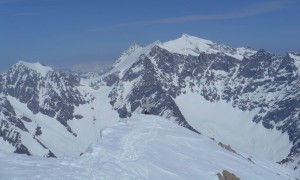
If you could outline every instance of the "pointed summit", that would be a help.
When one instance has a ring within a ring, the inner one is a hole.
[[[181,37],[179,38],[183,38],[188,39],[190,36],[191,38],[191,36],[185,33],[182,33]]]
[[[113,67],[119,66],[117,65],[120,64],[132,54],[136,51],[142,48],[142,46],[136,43],[134,43],[130,45],[128,49],[122,52],[120,56],[114,64]]]
[[[133,51],[143,46],[135,42],[133,43],[129,46],[129,47],[127,51]]]
[[[181,37],[188,37],[189,35],[185,33],[182,33]]]
[[[139,45],[135,43],[128,48],[128,50],[124,51],[114,64],[112,67],[112,69],[109,73],[121,72],[121,74],[123,74],[125,70],[131,66],[131,65],[137,61],[142,54],[148,54],[154,46],[160,44],[159,41],[156,41],[156,42],[143,47],[144,46]]]
[[[134,43],[130,45],[128,49],[122,52],[119,58],[119,60],[124,58],[125,57],[129,56],[129,55],[135,51],[140,48],[141,48],[143,47],[135,42]],[[118,61],[117,62],[118,64]]]

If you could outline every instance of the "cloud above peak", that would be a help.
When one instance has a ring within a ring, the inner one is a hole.
[[[94,29],[91,31],[103,30],[107,30],[120,28],[129,26],[142,25],[147,25],[166,24],[185,23],[187,22],[204,21],[223,20],[238,19],[268,13],[276,11],[283,9],[289,5],[294,1],[292,0],[283,0],[279,1],[273,1],[260,3],[244,8],[239,11],[219,14],[206,14],[194,15],[184,16],[174,17],[164,18],[149,20],[144,20],[132,22],[126,22],[117,24],[113,26],[104,28]]]

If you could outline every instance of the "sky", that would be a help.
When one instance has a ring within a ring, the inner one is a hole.
[[[157,40],[163,42],[180,37],[184,33],[228,45],[232,47],[249,46],[255,49],[263,48],[277,54],[283,54],[288,51],[300,52],[300,0],[253,0],[249,1],[227,0],[150,0],[40,0],[0,0],[0,70],[6,69],[18,61],[23,60],[30,62],[41,62],[55,67],[66,68],[77,64],[94,63],[112,63],[117,59],[121,52],[125,50],[133,43],[146,45]]]

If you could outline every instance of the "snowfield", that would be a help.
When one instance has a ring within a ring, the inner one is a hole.
[[[212,103],[204,99],[200,94],[188,92],[179,96],[175,99],[176,105],[177,103],[182,113],[190,125],[203,134],[216,140],[216,141],[231,145],[235,149],[260,158],[265,158],[274,162],[278,162],[285,158],[288,154],[293,145],[290,141],[287,132],[283,133],[274,129],[266,129],[261,123],[256,123],[252,121],[253,117],[257,114],[259,109],[254,109],[251,111],[243,111],[237,108],[232,107],[232,105],[222,100],[214,103]]]
[[[275,163],[260,159],[252,158],[252,163],[246,155],[241,156],[239,152],[235,153],[226,150],[219,146],[206,136],[197,134],[158,116],[134,114],[132,118],[122,119],[113,126],[103,129],[99,132],[99,138],[97,143],[92,144],[82,156],[77,157],[44,158],[35,156],[29,157],[29,156],[0,152],[0,179],[105,179],[207,179],[218,180],[217,173],[227,170],[242,179],[253,179],[257,180],[262,179],[293,179],[300,178],[299,172],[288,169]]]

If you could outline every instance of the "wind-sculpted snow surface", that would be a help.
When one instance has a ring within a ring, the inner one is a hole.
[[[104,179],[205,179],[218,180],[217,174],[225,170],[235,174],[238,177],[242,179],[270,179],[274,180],[279,179],[295,179],[300,176],[298,172],[288,169],[277,164],[259,159],[252,158],[250,162],[246,157],[228,151],[215,144],[212,140],[205,136],[197,134],[158,116],[146,115],[133,115],[132,118],[121,119],[118,123],[111,127],[103,129],[99,134],[100,137],[97,143],[92,144],[89,148],[82,156],[74,158],[66,158],[46,159],[39,157],[29,157],[21,155],[11,154],[0,152],[0,179]]]

